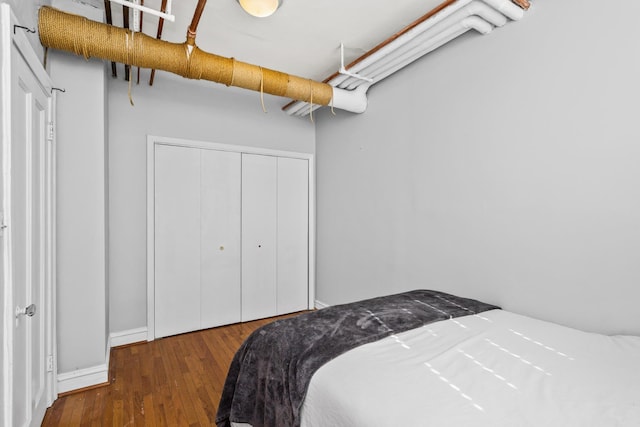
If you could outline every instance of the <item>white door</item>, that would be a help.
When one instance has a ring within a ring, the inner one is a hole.
[[[162,337],[199,329],[200,323],[200,203],[200,149],[163,145],[156,145],[155,150],[155,337]]]
[[[261,155],[243,154],[242,159],[242,321],[248,321],[273,316],[277,314],[276,274],[277,262],[276,234],[277,214],[277,157]]]
[[[148,147],[149,175],[148,188],[149,200],[149,324],[154,326],[149,337],[154,338],[244,321],[249,321],[307,309],[312,296],[310,249],[313,239],[310,223],[313,187],[310,183],[310,160],[303,158],[281,157],[279,152],[272,155],[230,151],[236,147],[210,144],[220,148],[208,148],[199,143],[179,145],[173,141],[151,141]]]
[[[167,145],[156,145],[155,152],[155,337],[161,337],[240,321],[241,299],[240,286],[241,155],[237,153]]]
[[[284,314],[308,309],[308,267],[309,256],[308,252],[309,242],[309,169],[307,159],[300,159],[279,157],[278,164],[277,207],[278,211],[277,228],[277,314]]]
[[[240,264],[241,248],[240,236],[241,228],[241,153],[212,150],[201,150],[201,295],[200,299],[201,329],[240,322],[241,318],[241,268]]]
[[[49,173],[48,169],[47,130],[51,107],[50,100],[51,95],[43,87],[14,41],[11,45],[11,136],[8,149],[10,166],[10,171],[4,171],[5,178],[9,180],[8,186],[9,192],[4,194],[4,204],[9,210],[5,212],[7,229],[4,236],[3,249],[7,252],[5,269],[9,267],[9,282],[13,312],[11,318],[11,334],[9,338],[12,363],[10,368],[11,426],[40,425],[48,403],[52,377],[48,374],[47,359],[49,353],[47,331],[49,327],[46,289],[47,284],[48,236],[47,196]]]

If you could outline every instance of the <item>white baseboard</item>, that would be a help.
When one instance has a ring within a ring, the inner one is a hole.
[[[134,329],[111,333],[110,336],[111,346],[116,347],[130,344],[145,341],[146,343],[148,336],[147,327],[143,327]]]
[[[331,305],[322,302],[318,300],[315,300],[315,308],[317,309],[321,309],[329,307]]]
[[[57,375],[57,394],[65,393],[71,391],[107,383],[109,380],[109,376],[110,353],[112,345],[112,338],[110,334],[107,341],[105,356],[105,363],[103,364],[88,368],[81,369],[74,371],[60,374],[59,372]]]
[[[62,393],[105,383],[108,381],[108,363],[89,368],[81,369],[66,373],[59,373],[57,377],[57,392]]]

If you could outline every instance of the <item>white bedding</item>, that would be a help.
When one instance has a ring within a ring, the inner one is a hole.
[[[445,426],[538,426],[579,427],[640,426],[640,337],[622,336],[611,337],[583,332],[499,310],[435,323],[356,348],[324,365],[312,378],[302,411],[302,427]]]

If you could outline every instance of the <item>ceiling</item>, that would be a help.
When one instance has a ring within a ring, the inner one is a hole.
[[[337,71],[340,65],[340,42],[345,44],[345,64],[347,64],[439,5],[444,0],[316,0],[284,0],[279,10],[268,18],[256,18],[243,11],[236,0],[208,0],[197,30],[196,44],[204,51],[306,78],[322,80]],[[173,0],[172,11],[176,18],[175,22],[165,21],[162,39],[173,42],[183,42],[198,0]],[[142,31],[155,37],[159,18],[145,14]],[[111,3],[114,25],[122,26],[122,5]],[[159,10],[161,0],[145,0],[143,5]],[[104,8],[103,0],[84,0],[97,7]]]

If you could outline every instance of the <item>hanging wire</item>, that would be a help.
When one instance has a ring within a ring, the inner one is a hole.
[[[334,96],[332,95],[330,103],[330,110],[333,116],[336,116],[336,114],[334,110]]]
[[[233,86],[234,82],[235,74],[235,67],[236,69],[235,63],[236,61],[234,57],[231,57],[232,65],[232,71],[231,80],[229,84],[226,85],[229,86]]]
[[[267,111],[265,107],[264,98],[264,75],[263,68],[259,66],[261,74],[260,89],[260,96],[262,108],[264,113],[267,113]]]
[[[313,117],[313,87],[312,82],[309,78],[310,96],[310,119],[312,123],[315,123]]]

